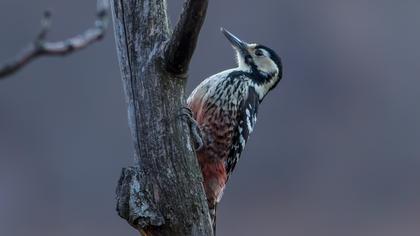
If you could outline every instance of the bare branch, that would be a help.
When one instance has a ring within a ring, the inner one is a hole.
[[[0,67],[0,80],[16,72],[35,58],[46,55],[56,56],[61,55],[66,55],[84,48],[97,41],[103,38],[109,23],[109,16],[108,11],[109,7],[108,0],[98,0],[97,5],[97,18],[93,27],[89,28],[84,32],[71,38],[62,41],[54,42],[50,42],[46,41],[46,37],[49,31],[51,24],[51,15],[50,11],[46,11],[41,22],[41,30],[36,39],[19,53],[16,57],[10,60]]]
[[[208,4],[208,0],[186,0],[184,4],[183,12],[165,49],[165,60],[168,71],[176,75],[185,77],[187,72],[190,61],[196,46],[201,27],[204,21]]]

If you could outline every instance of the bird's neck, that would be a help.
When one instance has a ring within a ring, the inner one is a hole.
[[[262,73],[251,68],[247,66],[240,65],[236,68],[231,70],[241,73],[245,74],[250,80],[250,82],[249,86],[252,86],[258,94],[260,102],[264,99],[264,98],[278,83],[280,79],[279,73],[278,72],[270,73]]]
[[[262,101],[267,94],[276,86],[279,81],[279,77],[276,75],[271,75],[273,76],[269,77],[262,82],[258,83],[253,83],[252,85],[257,93],[259,97],[260,102],[262,102]]]

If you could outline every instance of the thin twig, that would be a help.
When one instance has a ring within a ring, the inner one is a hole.
[[[93,27],[89,28],[84,32],[71,38],[62,41],[54,42],[49,42],[45,40],[51,26],[51,15],[50,11],[45,11],[44,15],[41,21],[41,30],[36,39],[25,48],[14,58],[0,66],[0,80],[16,72],[22,68],[35,58],[46,55],[56,56],[61,55],[66,55],[84,48],[97,41],[103,38],[109,23],[108,5],[108,0],[98,0],[97,5],[97,18]]]

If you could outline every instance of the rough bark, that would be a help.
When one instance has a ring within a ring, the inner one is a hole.
[[[189,0],[185,2],[184,9],[173,35],[169,27],[165,0],[114,0],[112,4],[115,34],[119,61],[128,109],[129,125],[135,148],[135,166],[123,169],[117,189],[117,210],[120,216],[144,235],[152,236],[159,235],[175,236],[202,235],[212,235],[208,208],[202,184],[202,178],[189,136],[187,127],[179,116],[185,97],[186,73],[190,59],[195,47],[199,32],[204,19],[208,0]]]
[[[41,24],[42,28],[37,38],[12,59],[0,66],[0,79],[5,78],[19,70],[36,58],[43,56],[62,56],[67,55],[84,48],[103,38],[107,29],[109,21],[109,16],[108,12],[109,8],[108,0],[97,0],[97,19],[95,22],[94,26],[88,29],[84,32],[71,38],[62,41],[52,42],[46,41],[46,37],[50,29],[51,23],[51,13],[48,11],[45,12]]]

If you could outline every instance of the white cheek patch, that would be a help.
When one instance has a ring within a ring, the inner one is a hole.
[[[253,60],[259,71],[268,74],[272,74],[276,73],[278,69],[276,64],[270,59],[270,53],[264,49],[263,48],[259,48],[252,51],[253,56]],[[262,52],[263,54],[264,55],[260,56],[255,55],[255,51],[258,50]]]
[[[276,73],[278,69],[277,68],[277,67],[273,61],[267,57],[263,57],[261,58],[257,58],[255,61],[255,63],[260,71],[268,73]]]

